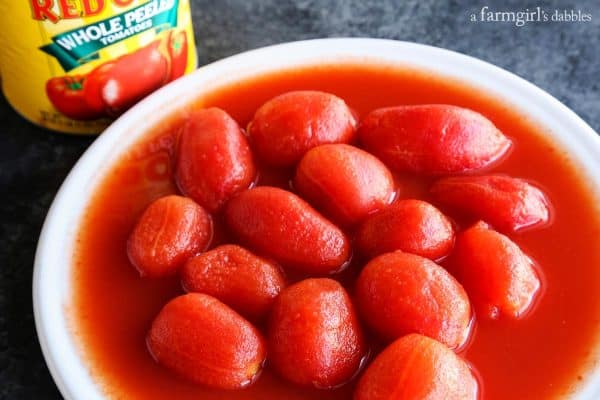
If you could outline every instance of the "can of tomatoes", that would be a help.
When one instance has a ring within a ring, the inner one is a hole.
[[[0,70],[3,93],[12,107],[24,117],[36,124],[57,131],[69,133],[99,133],[115,118],[148,94],[169,82],[196,69],[197,61],[189,0],[25,0],[21,1],[0,1]]]

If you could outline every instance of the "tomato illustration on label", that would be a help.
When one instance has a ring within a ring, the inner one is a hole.
[[[108,115],[119,115],[144,97],[162,86],[167,81],[169,63],[167,58],[159,48],[161,41],[156,41],[132,53],[125,55],[118,59],[108,73],[108,78],[102,87],[100,95]]]
[[[171,32],[162,39],[156,40],[145,46],[133,52],[99,65],[86,75],[64,76],[50,79],[47,84],[48,88],[52,87],[68,86],[73,93],[60,97],[58,89],[53,89],[52,96],[48,90],[48,96],[55,108],[64,115],[77,120],[87,120],[105,117],[114,117],[121,114],[140,100],[165,84],[184,75],[187,66],[188,56],[188,43],[186,31],[175,33]]]
[[[99,111],[89,106],[85,100],[83,88],[87,77],[79,75],[72,76],[65,76],[52,78],[46,82],[46,91],[47,95],[58,111],[70,118],[80,120],[90,120],[102,117],[102,110]]]
[[[104,85],[110,76],[109,74],[116,63],[113,61],[109,61],[98,66],[89,73],[85,82],[84,95],[85,100],[89,107],[102,115],[105,115],[105,105],[101,95]]]
[[[169,53],[171,61],[171,70],[169,80],[170,82],[184,75],[188,61],[188,45],[187,36],[185,31],[181,31],[171,35],[169,35]]]

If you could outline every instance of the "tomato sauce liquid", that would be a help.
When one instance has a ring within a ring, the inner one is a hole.
[[[285,91],[301,89],[323,90],[340,96],[361,116],[378,107],[403,104],[444,103],[472,108],[490,118],[498,128],[514,140],[514,149],[507,159],[493,170],[534,181],[543,188],[553,204],[553,222],[548,228],[510,235],[539,265],[543,273],[543,292],[532,312],[520,321],[489,321],[477,319],[470,343],[461,353],[472,365],[480,381],[482,399],[554,399],[570,394],[593,364],[600,323],[600,248],[597,244],[600,233],[600,217],[585,179],[557,146],[544,137],[544,130],[515,110],[478,90],[439,76],[413,70],[364,65],[313,67],[270,74],[234,84],[199,98],[193,107],[217,106],[226,110],[244,127],[251,119],[254,112],[263,102]],[[172,156],[177,128],[185,115],[167,117],[115,165],[98,186],[79,229],[73,266],[74,296],[70,309],[72,326],[92,375],[109,398],[146,399],[262,399],[351,399],[354,382],[332,391],[298,388],[278,378],[267,367],[254,385],[241,391],[219,391],[188,383],[157,364],[146,349],[145,336],[154,317],[169,300],[183,292],[177,279],[141,279],[126,257],[126,240],[138,216],[151,200],[176,190],[172,177]],[[427,199],[425,190],[431,180],[398,176],[401,198],[418,196]],[[287,185],[291,171],[268,171],[263,169],[259,183]],[[229,240],[216,217],[215,244]],[[350,282],[357,271],[357,265],[343,275],[343,282]]]

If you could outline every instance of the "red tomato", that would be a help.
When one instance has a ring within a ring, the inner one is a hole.
[[[368,215],[387,206],[394,198],[394,182],[392,174],[383,163],[369,153],[355,147],[344,144],[327,144],[313,148],[306,153],[298,165],[294,181],[294,186],[301,196],[312,204],[318,209],[338,223],[345,225],[351,225],[358,222]]]
[[[110,115],[118,115],[125,111],[144,97],[160,87],[168,80],[168,59],[165,55],[166,51],[161,48],[162,41],[158,40],[146,46],[112,61],[110,67],[96,69],[98,76],[86,95],[87,101],[95,107],[101,104]]]
[[[250,385],[259,374],[266,355],[266,347],[264,339],[255,327],[234,311],[213,297],[198,293],[191,293],[174,298],[162,309],[153,322],[147,337],[147,344],[150,352],[158,362],[193,382],[221,389],[238,389]]]
[[[356,300],[361,315],[366,322],[378,335],[387,340],[392,340],[410,333],[419,333],[433,338],[453,348],[459,347],[465,342],[470,332],[471,308],[467,294],[461,285],[444,268],[425,258],[411,254],[398,251],[377,256],[364,267],[356,283]]]
[[[106,106],[102,96],[102,91],[105,84],[109,77],[110,72],[115,65],[115,61],[109,61],[98,66],[89,73],[84,83],[84,94],[85,100],[89,108],[99,113],[106,113]]]
[[[168,39],[169,41],[169,53],[171,64],[171,68],[169,82],[174,80],[184,75],[187,66],[188,58],[188,46],[187,35],[185,31],[181,31],[174,34],[170,34]]]
[[[136,224],[127,242],[127,250],[130,261],[138,270],[142,276],[155,277],[161,277],[175,274],[185,261],[196,253],[206,248],[212,236],[212,224],[209,214],[201,207],[189,198],[173,195],[169,195],[156,200],[148,206]]]
[[[268,347],[269,359],[276,371],[286,379],[300,385],[328,388],[342,384],[349,380],[359,369],[361,360],[365,353],[365,344],[359,323],[353,306],[347,293],[339,283],[331,279],[321,278],[301,281],[283,290],[276,300],[270,318],[268,330]]]
[[[524,180],[502,175],[486,175],[480,176],[451,177],[439,180],[432,186],[431,193],[439,203],[455,211],[481,219],[491,224],[496,228],[503,231],[515,232],[528,227],[541,226],[549,220],[549,202],[546,197],[541,191]]]
[[[520,318],[531,306],[541,287],[541,283],[532,260],[512,241],[507,237],[493,230],[484,222],[480,222],[458,235],[451,261],[459,280],[468,292],[476,310],[478,317],[496,319],[502,316],[515,319]]]
[[[249,187],[252,183],[256,175],[256,171],[251,152],[246,139],[236,121],[224,111],[218,108],[209,108],[196,111],[190,115],[180,135],[177,151],[175,178],[181,192],[190,197],[212,212],[219,210],[233,195]]]
[[[506,153],[512,142],[496,128],[493,123],[482,115],[469,109],[448,105],[415,105],[384,108],[373,111],[363,119],[358,131],[359,139],[367,151],[371,152],[394,170],[428,174],[445,174],[465,172],[487,167]]]
[[[91,120],[103,117],[103,109],[97,110],[89,107],[85,100],[84,92],[83,88],[87,79],[86,77],[79,75],[56,77],[47,81],[46,86],[46,92],[48,97],[56,109],[64,115],[75,120]]]
[[[322,216],[307,203],[293,193],[274,187],[261,186],[243,192],[230,200],[225,209],[225,220],[230,230],[244,243],[261,254],[273,258],[287,268],[292,268],[300,272],[316,274],[325,274],[337,272],[345,266],[351,255],[349,241],[345,234],[336,226]]]
[[[276,166],[292,166],[297,163],[308,150],[319,145],[327,143],[349,143],[355,136],[356,120],[352,112],[342,99],[331,94],[317,91],[291,91],[278,96],[263,104],[256,112],[248,128],[253,148],[258,158],[268,164]]]
[[[399,250],[419,255],[434,260],[440,259],[448,254],[452,248],[454,241],[454,232],[451,222],[435,207],[424,201],[412,199],[403,199],[396,202],[365,220],[358,230],[356,238],[356,245],[362,254],[370,258],[388,252]]]
[[[228,305],[241,314],[254,321],[261,320],[268,314],[275,299],[280,292],[286,285],[285,279],[279,267],[274,263],[255,255],[249,251],[237,245],[223,245],[198,255],[188,260],[181,271],[182,285],[186,291],[203,293],[211,295]]]
[[[359,381],[354,394],[354,400],[478,400],[478,384],[467,363],[442,344],[425,336],[414,334],[410,334],[397,340],[380,353],[369,366]]]

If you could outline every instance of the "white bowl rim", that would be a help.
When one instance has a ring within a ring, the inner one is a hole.
[[[380,62],[425,68],[443,76],[448,76],[482,88],[488,93],[495,93],[513,106],[542,124],[553,138],[582,166],[596,193],[600,193],[600,139],[595,131],[573,112],[549,94],[523,79],[496,66],[472,57],[448,50],[415,43],[382,39],[358,38],[334,38],[309,40],[279,44],[245,52],[207,65],[150,95],[114,122],[88,149],[69,173],[51,205],[39,238],[34,264],[33,285],[33,303],[36,328],[41,348],[51,374],[64,399],[101,399],[106,397],[100,385],[92,378],[79,349],[68,321],[66,309],[69,305],[71,258],[70,251],[78,220],[93,188],[102,179],[102,174],[124,150],[148,130],[139,126],[150,127],[164,115],[188,102],[200,93],[251,76],[304,65],[350,61]],[[584,400],[600,398],[600,368],[589,376],[574,398]]]

